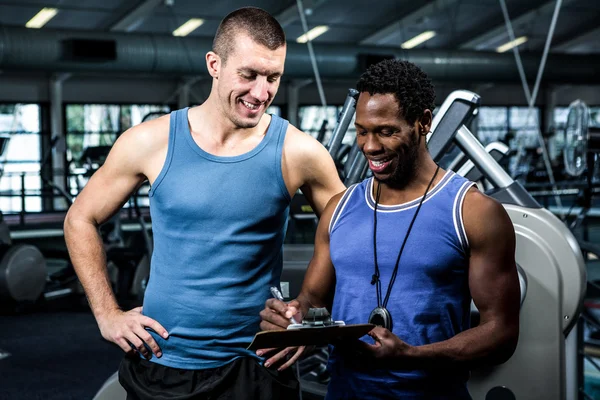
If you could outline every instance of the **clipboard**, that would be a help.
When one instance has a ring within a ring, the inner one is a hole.
[[[353,324],[355,325],[309,327],[303,328],[283,330],[262,331],[257,333],[248,347],[247,350],[256,350],[266,348],[281,348],[297,346],[315,345],[320,346],[330,344],[340,340],[358,339],[372,330],[376,326],[373,324]]]

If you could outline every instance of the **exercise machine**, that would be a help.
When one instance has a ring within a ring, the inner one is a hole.
[[[29,244],[13,244],[9,228],[0,210],[0,308],[12,309],[16,305],[24,303],[33,303],[39,299],[45,288],[47,272],[46,263],[44,257],[38,248]],[[0,157],[6,148],[9,137],[0,136]],[[3,171],[0,167],[0,179]]]
[[[516,261],[526,283],[526,290],[521,292],[520,329],[519,341],[515,353],[507,362],[498,366],[473,371],[469,384],[469,390],[474,399],[525,399],[574,400],[578,398],[577,370],[577,335],[574,329],[581,311],[586,285],[586,268],[577,241],[571,232],[555,215],[544,209],[516,182],[506,173],[465,126],[479,105],[479,96],[469,91],[456,91],[451,94],[443,104],[438,114],[447,116],[442,119],[434,119],[432,131],[428,136],[429,149],[434,160],[438,160],[451,144],[456,144],[480,172],[495,187],[488,194],[503,204],[515,228],[516,238]]]

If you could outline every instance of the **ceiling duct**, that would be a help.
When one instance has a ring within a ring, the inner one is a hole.
[[[207,38],[177,37],[162,35],[40,29],[31,29],[4,26],[0,28],[0,69],[23,71],[120,73],[125,72],[178,75],[199,75],[207,74],[204,57],[211,48],[212,40]],[[404,50],[400,48],[313,44],[321,75],[325,78],[336,79],[356,79],[363,70],[366,61],[392,57],[405,59],[420,65],[435,81],[500,82],[520,82],[513,54],[454,50]],[[585,56],[550,54],[544,78],[546,82],[567,83],[600,83],[600,74],[595,73],[600,67],[600,55]],[[313,75],[309,56],[305,45],[289,42],[285,71],[286,78],[309,78]],[[65,44],[74,43],[105,43],[103,50],[115,48],[114,57],[99,56],[95,57],[88,51],[85,57],[68,57],[68,49]],[[524,68],[529,80],[535,78],[541,55],[522,53]]]

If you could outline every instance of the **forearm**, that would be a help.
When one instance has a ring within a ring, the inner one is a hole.
[[[95,225],[85,221],[67,218],[64,227],[65,237],[70,257],[76,273],[83,287],[92,311],[98,321],[111,312],[119,309],[117,302],[113,293],[106,265],[106,256],[101,238]]]
[[[324,307],[331,311],[331,305],[329,301],[324,297],[304,288],[296,299],[300,304],[300,309],[303,316],[307,315],[309,308],[319,308]]]
[[[508,360],[514,351],[518,337],[518,328],[499,323],[500,322],[491,321],[465,331],[447,340],[427,345],[410,347],[406,359],[410,365],[416,368],[446,368],[456,366],[465,366],[469,368],[474,368],[486,365],[493,365],[502,363]]]

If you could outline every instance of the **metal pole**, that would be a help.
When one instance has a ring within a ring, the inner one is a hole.
[[[494,187],[501,188],[510,186],[514,181],[508,174],[494,159],[485,149],[483,146],[463,124],[457,131],[455,138],[456,142],[459,147],[490,182]]]
[[[514,46],[512,50],[515,57],[516,62],[519,74],[523,88],[528,104],[529,104],[531,97],[522,62],[518,49],[518,46]],[[505,1],[506,0],[500,0],[500,4],[505,22],[506,28],[509,35],[509,39],[514,42],[515,37]]]
[[[310,59],[320,99],[325,112],[327,104],[318,68],[314,51],[311,40],[307,38],[307,45]],[[308,30],[308,27],[304,11],[302,0],[297,0],[297,5],[300,18],[302,23],[304,34],[307,34]]]
[[[347,132],[350,123],[355,113],[356,105],[356,96],[359,92],[354,89],[349,89],[347,97],[338,118],[337,124],[334,129],[328,145],[327,146],[329,152],[334,159],[339,151],[344,137]]]
[[[20,194],[21,202],[20,223],[23,227],[25,224],[26,202],[25,178],[25,172],[20,173],[21,190]]]
[[[530,108],[532,107],[536,99],[543,74],[547,58],[552,40],[558,17],[562,3],[562,0],[557,0],[547,38],[546,40],[541,62],[538,71],[533,91],[530,102]]]
[[[72,76],[69,73],[55,74],[50,80],[49,84],[50,100],[50,111],[51,133],[51,138],[60,138],[66,141],[66,135],[64,127],[63,102],[63,83]],[[55,146],[52,150],[52,181],[56,187],[64,191],[69,191],[67,183],[67,173],[65,159],[65,150],[60,149]],[[55,198],[53,192],[52,196],[54,209],[64,209],[65,205],[64,199],[60,198]],[[58,170],[58,176],[53,173]]]
[[[530,119],[537,96],[543,74],[553,35],[562,2],[562,0],[557,0],[554,11],[549,31],[545,45],[540,65],[538,71],[531,99],[530,98],[527,121]],[[539,122],[539,118],[535,114],[535,120],[536,120],[538,140],[542,149],[543,160],[549,177],[550,182],[553,186],[554,189],[557,189],[556,184],[550,162],[548,151],[544,141]],[[558,207],[562,207],[562,203],[559,195],[554,197]]]
[[[557,0],[553,15],[549,32],[534,86],[533,94],[531,94],[525,76],[523,67],[518,49],[518,46],[513,47],[513,51],[521,79],[525,95],[528,102],[528,112],[526,120],[529,121],[535,103],[548,54],[550,45],[556,24],[560,8],[562,4],[562,0]],[[546,171],[550,182],[555,190],[557,189],[548,154],[547,148],[542,136],[539,120],[536,115],[534,124],[536,127],[536,132],[540,146],[542,149],[542,154]],[[499,0],[507,29],[511,41],[515,40],[514,32],[511,24],[506,5],[505,0]],[[555,195],[555,201],[558,207],[562,207],[562,202],[559,196]]]

